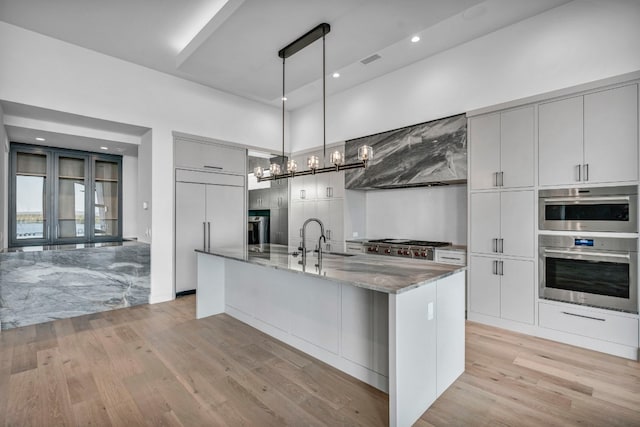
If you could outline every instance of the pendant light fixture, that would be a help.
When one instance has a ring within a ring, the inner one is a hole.
[[[330,31],[330,24],[322,23],[306,33],[279,51],[278,55],[282,60],[282,156],[279,163],[271,163],[269,168],[270,176],[264,176],[264,170],[261,166],[254,169],[254,174],[259,182],[314,174],[361,168],[366,168],[368,161],[373,160],[373,150],[371,146],[364,145],[358,148],[358,162],[346,164],[344,153],[338,150],[332,152],[330,156],[331,166],[325,166],[326,162],[326,72],[325,37]],[[323,91],[322,95],[323,115],[323,158],[321,163],[318,156],[312,155],[307,160],[308,170],[298,171],[298,164],[292,158],[285,163],[285,153],[284,149],[285,137],[285,103],[286,99],[285,84],[285,60],[289,57],[303,49],[322,37],[322,73]]]

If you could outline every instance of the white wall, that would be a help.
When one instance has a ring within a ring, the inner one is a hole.
[[[588,82],[640,70],[640,2],[626,0],[577,0],[479,38],[338,94],[327,99],[327,141],[337,141],[359,137],[465,112],[471,110]],[[322,145],[321,103],[316,104],[291,112],[291,130],[294,152]]]
[[[429,187],[366,191],[366,236],[360,237],[377,238],[405,238],[451,242],[455,244],[466,244],[467,224],[467,188],[465,185]]]
[[[172,279],[173,275],[173,172],[172,131],[176,131],[265,148],[270,151],[278,149],[281,137],[280,110],[218,91],[121,60],[0,22],[0,99],[107,120],[138,125],[152,129],[151,179],[153,183],[151,205],[153,220],[151,227],[154,238],[151,247],[151,302],[165,301],[173,297]]]
[[[138,148],[138,178],[137,182],[138,186],[137,197],[137,219],[136,223],[137,229],[137,236],[139,241],[151,244],[152,210],[152,142],[152,130],[149,130],[146,134],[141,137],[141,142]],[[146,210],[144,207],[146,203]]]
[[[133,156],[123,156],[122,161],[123,189],[122,200],[123,216],[122,220],[123,234],[123,238],[137,237],[137,208],[138,178],[138,158]]]
[[[0,107],[0,250],[7,247],[8,219],[8,154],[9,144],[7,135],[4,126],[4,115],[1,105]]]

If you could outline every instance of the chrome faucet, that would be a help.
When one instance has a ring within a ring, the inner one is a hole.
[[[322,267],[322,248],[321,243],[323,240],[326,244],[326,239],[325,234],[324,225],[320,219],[316,218],[308,218],[304,223],[302,229],[302,238],[301,247],[297,248],[302,252],[302,258],[301,263],[304,269],[306,266],[306,226],[311,222],[317,222],[320,227],[321,234],[318,240],[318,263],[316,266],[320,271]]]

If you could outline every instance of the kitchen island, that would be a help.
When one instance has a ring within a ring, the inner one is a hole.
[[[464,370],[464,299],[465,267],[433,263],[428,261],[367,255],[323,254],[320,266],[316,254],[308,253],[305,266],[301,264],[301,255],[282,245],[261,245],[256,247],[217,249],[210,252],[198,251],[197,318],[226,313],[389,394],[389,425],[394,426],[410,426]]]

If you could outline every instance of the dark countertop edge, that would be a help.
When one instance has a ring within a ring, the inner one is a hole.
[[[324,276],[305,272],[298,270],[294,270],[273,265],[267,265],[251,262],[245,259],[238,258],[230,255],[211,252],[195,249],[195,252],[207,255],[215,256],[259,266],[266,268],[270,268],[313,277],[337,283],[350,285],[366,289],[389,294],[400,294],[436,281],[463,271],[467,270],[467,266],[447,265],[453,268],[451,271],[445,272],[439,275],[424,281],[415,283],[409,284],[399,289],[391,290],[383,287],[379,287],[368,283],[341,280],[337,278]]]

